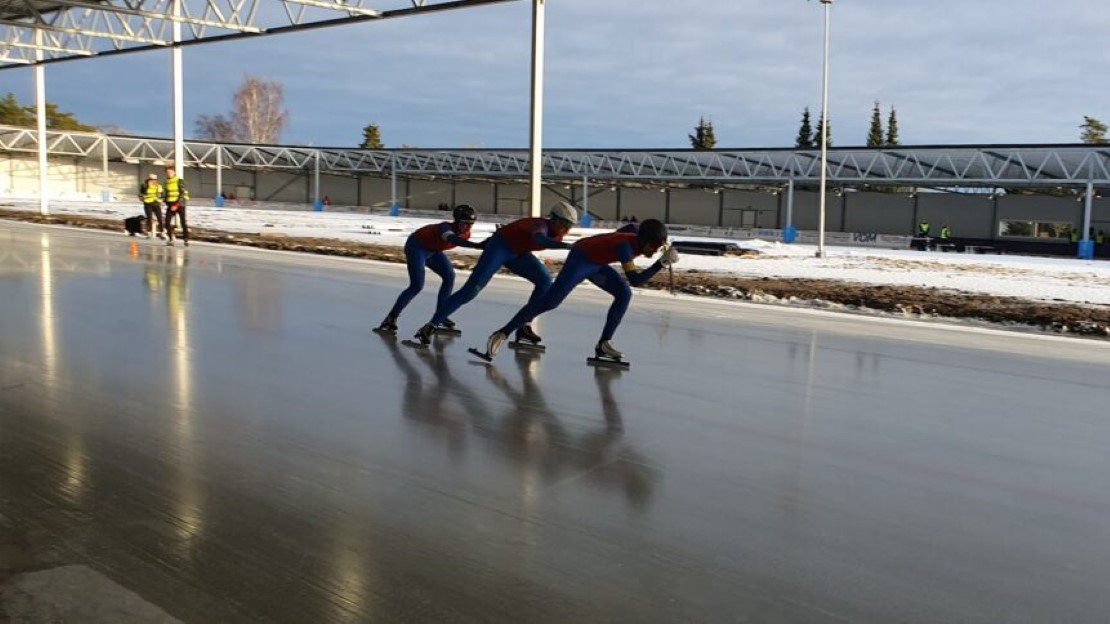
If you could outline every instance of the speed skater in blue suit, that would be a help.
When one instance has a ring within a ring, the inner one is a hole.
[[[651,257],[667,243],[667,229],[663,223],[654,219],[649,219],[640,224],[638,233],[625,228],[615,232],[597,235],[579,240],[573,245],[565,263],[546,295],[537,301],[528,303],[504,326],[488,337],[486,357],[493,357],[510,334],[539,315],[557,308],[577,285],[584,280],[590,281],[613,296],[604,327],[595,349],[596,357],[619,361],[624,356],[612,345],[612,339],[628,308],[632,296],[630,286],[640,286],[652,279],[661,269],[672,266],[678,259],[678,253],[669,246],[659,259],[648,268],[638,271],[633,261],[638,256]],[[627,282],[610,264],[620,262]]]
[[[419,344],[428,345],[438,326],[457,310],[475,298],[502,266],[532,282],[534,287],[529,303],[537,301],[545,294],[552,284],[552,279],[546,267],[532,252],[547,249],[566,249],[570,246],[561,240],[577,220],[577,210],[565,202],[559,202],[553,206],[547,218],[537,217],[522,218],[507,224],[499,229],[485,241],[483,252],[466,283],[457,291],[445,300],[441,300],[431,321],[420,328],[415,337]],[[538,343],[540,338],[524,326],[521,334]]]
[[[397,330],[397,319],[414,297],[423,289],[425,278],[425,266],[441,277],[441,285],[438,296],[438,305],[442,306],[453,290],[455,272],[444,252],[457,247],[482,248],[483,244],[470,241],[471,229],[477,218],[476,211],[469,205],[463,204],[456,207],[453,212],[453,222],[443,222],[426,225],[413,232],[406,241],[404,248],[410,282],[408,287],[399,295],[393,307],[375,331],[382,333],[395,334]],[[452,328],[454,324],[446,318],[441,322],[445,328]]]

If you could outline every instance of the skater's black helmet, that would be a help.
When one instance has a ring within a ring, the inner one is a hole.
[[[455,207],[453,213],[454,222],[473,223],[477,221],[477,213],[472,207],[466,204],[462,204]]]
[[[637,236],[637,240],[642,247],[649,244],[653,244],[658,247],[666,243],[668,236],[667,228],[662,222],[656,219],[645,219],[639,226]]]

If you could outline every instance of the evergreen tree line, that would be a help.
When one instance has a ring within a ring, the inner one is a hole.
[[[36,111],[34,105],[23,105],[18,102],[14,94],[10,92],[0,100],[0,124],[5,125],[24,127],[36,127]],[[79,122],[72,113],[60,111],[56,103],[46,102],[46,108],[47,128],[51,130],[70,131],[97,132],[96,127]]]

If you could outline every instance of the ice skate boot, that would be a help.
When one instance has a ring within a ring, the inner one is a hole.
[[[420,328],[412,340],[405,340],[401,343],[414,348],[423,349],[428,349],[436,330],[436,326],[429,322]]]
[[[456,326],[455,322],[448,318],[439,324],[436,328],[436,333],[441,334],[455,336],[460,336],[462,332]]]
[[[630,363],[623,359],[623,354],[615,348],[610,340],[602,340],[595,346],[595,356],[587,359],[588,364],[595,366],[601,366],[626,369],[630,367]]]
[[[531,328],[530,324],[526,324],[517,329],[515,333],[515,338],[510,344],[510,348],[543,352],[547,349],[541,344],[542,338]]]
[[[396,318],[392,316],[387,316],[378,327],[373,330],[376,334],[388,336],[395,336],[398,330],[398,327],[396,323]]]
[[[490,335],[487,341],[486,351],[484,353],[474,348],[467,350],[472,354],[488,362],[492,362],[492,359],[499,350],[501,346],[507,338],[507,335],[499,330]]]

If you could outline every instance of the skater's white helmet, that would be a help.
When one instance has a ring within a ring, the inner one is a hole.
[[[558,202],[550,209],[549,218],[562,220],[572,225],[576,224],[578,219],[578,214],[576,209],[567,202]]]

